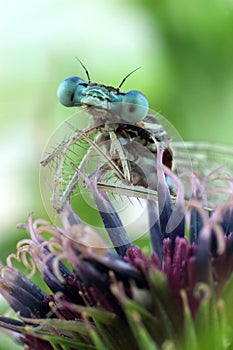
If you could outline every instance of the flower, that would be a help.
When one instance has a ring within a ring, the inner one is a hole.
[[[202,183],[194,173],[190,177],[193,183],[191,199],[187,202],[179,179],[168,169],[162,165],[162,151],[158,151],[158,203],[148,199],[148,212],[150,224],[150,241],[152,249],[150,256],[146,256],[139,247],[134,245],[131,241],[117,213],[105,193],[99,191],[95,183],[73,166],[91,191],[97,207],[115,250],[110,249],[93,228],[84,225],[68,202],[61,214],[63,228],[52,226],[41,220],[33,221],[30,213],[27,225],[19,225],[29,232],[30,237],[17,243],[17,252],[8,257],[6,266],[1,266],[0,291],[19,318],[0,317],[0,327],[12,335],[16,341],[25,345],[25,349],[114,349],[199,349],[204,348],[229,349],[233,346],[233,341],[230,329],[233,325],[230,309],[232,305],[231,291],[233,280],[231,276],[233,267],[233,202],[231,196],[212,209],[206,199],[205,187],[206,179]],[[34,274],[37,269],[45,284],[41,288],[29,278],[17,270],[13,263],[15,258]],[[174,204],[167,185],[166,176],[170,178],[178,193]],[[225,175],[225,179],[231,185],[232,180]]]

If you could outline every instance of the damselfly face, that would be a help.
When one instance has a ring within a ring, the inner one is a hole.
[[[233,148],[223,146],[221,147],[207,144],[183,143],[180,136],[168,121],[157,113],[149,111],[147,99],[141,92],[134,90],[125,93],[119,90],[125,78],[118,88],[91,82],[87,71],[88,82],[73,76],[66,79],[58,86],[58,99],[66,107],[81,106],[82,110],[68,122],[59,129],[59,133],[64,135],[63,140],[58,140],[59,145],[49,152],[41,162],[43,166],[50,166],[50,177],[46,174],[52,190],[52,205],[56,212],[62,211],[65,203],[77,189],[79,176],[75,168],[86,174],[98,184],[100,190],[107,192],[120,194],[131,197],[156,199],[157,179],[157,155],[158,147],[163,149],[162,163],[168,168],[175,172],[177,176],[191,173],[194,165],[194,170],[205,174],[227,161],[232,163],[233,157]],[[167,177],[171,192],[175,192],[172,182]],[[58,133],[53,137],[49,147],[54,146],[53,142]],[[191,163],[189,154],[189,150],[195,162]],[[203,169],[199,165],[203,163]],[[85,119],[86,125],[82,124]]]
[[[57,94],[60,102],[66,107],[80,106],[84,107],[92,116],[92,123],[109,122],[111,118],[115,122],[122,122],[135,123],[144,119],[148,112],[148,102],[145,96],[141,92],[134,90],[129,91],[126,93],[121,92],[118,88],[90,82],[86,83],[81,79],[75,76],[66,78],[59,86]]]

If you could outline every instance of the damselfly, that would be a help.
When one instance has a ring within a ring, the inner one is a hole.
[[[207,174],[212,169],[223,163],[232,164],[233,154],[233,148],[205,143],[182,142],[181,138],[168,121],[157,113],[149,113],[148,101],[140,91],[132,90],[125,93],[120,90],[121,86],[132,72],[125,77],[117,88],[91,82],[88,71],[80,61],[85,70],[88,80],[87,82],[75,76],[65,79],[58,88],[58,100],[67,107],[80,106],[84,108],[63,127],[69,135],[50,152],[46,156],[40,163],[44,166],[50,166],[52,174],[53,207],[57,213],[63,209],[65,203],[76,189],[79,178],[77,173],[71,165],[72,162],[83,172],[88,173],[90,177],[94,176],[97,163],[99,168],[97,182],[99,189],[107,192],[116,193],[132,197],[157,199],[157,164],[156,159],[157,147],[164,147],[163,164],[170,169],[175,170],[178,175],[196,170],[200,173]],[[89,119],[86,127],[81,126],[81,119]],[[208,158],[209,167],[205,164]],[[173,187],[171,183],[170,188],[172,193]]]

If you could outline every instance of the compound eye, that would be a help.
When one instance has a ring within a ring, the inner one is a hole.
[[[62,81],[58,87],[57,92],[57,96],[60,103],[65,106],[70,107],[77,105],[80,105],[79,96],[79,91],[80,93],[82,89],[83,91],[84,86],[78,84],[85,82],[80,78],[75,76],[71,76]]]
[[[131,90],[126,93],[122,100],[121,115],[121,117],[129,122],[135,123],[144,119],[148,112],[148,108],[149,106],[148,101],[144,95],[140,92],[135,90]]]

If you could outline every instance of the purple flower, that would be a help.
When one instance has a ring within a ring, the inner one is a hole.
[[[160,163],[158,170],[158,203],[148,199],[148,212],[150,223],[150,242],[152,251],[150,256],[145,256],[140,248],[133,244],[112,204],[105,193],[99,191],[95,183],[76,169],[92,192],[97,207],[115,250],[109,248],[99,235],[90,227],[83,224],[68,202],[61,214],[62,228],[50,226],[42,220],[33,222],[30,214],[27,225],[22,225],[29,233],[30,237],[18,243],[16,253],[8,257],[6,266],[1,267],[0,291],[18,315],[18,320],[0,317],[0,327],[5,328],[19,342],[26,345],[28,349],[158,349],[172,343],[173,349],[180,349],[188,338],[193,327],[196,336],[202,327],[195,323],[197,319],[208,330],[208,317],[202,315],[207,302],[210,314],[214,301],[221,298],[232,273],[233,263],[233,202],[230,196],[221,203],[212,208],[206,198],[205,187],[194,174],[191,177],[196,185],[191,187],[191,199],[187,202],[179,179]],[[45,284],[40,288],[13,266],[14,258],[21,261],[25,267],[33,272],[37,269]],[[166,177],[170,178],[176,188],[177,196],[174,204],[167,185]],[[162,160],[162,152],[157,155]],[[187,324],[189,331],[185,331]],[[231,184],[231,179],[226,179]]]

